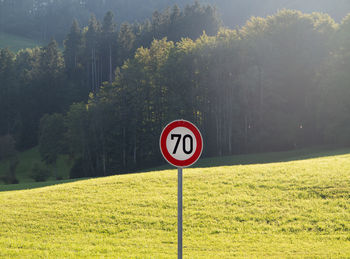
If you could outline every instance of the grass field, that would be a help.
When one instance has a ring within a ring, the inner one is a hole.
[[[239,257],[260,258],[264,257],[285,258],[350,258],[350,149],[303,155],[307,157],[321,157],[303,160],[289,152],[290,160],[284,155],[276,155],[276,160],[286,161],[296,159],[295,161],[262,164],[266,159],[263,154],[260,160],[258,155],[240,157],[240,161],[260,161],[260,164],[244,165],[229,165],[235,158],[206,159],[200,162],[201,168],[184,169],[184,258],[226,258]],[[149,258],[176,258],[177,248],[176,226],[177,218],[177,179],[176,170],[161,170],[145,173],[116,176],[65,183],[27,190],[7,191],[0,192],[0,257],[59,258],[66,257]],[[216,167],[205,167],[214,163]]]
[[[21,49],[30,48],[43,45],[39,42],[32,39],[30,39],[14,35],[2,32],[0,32],[0,48],[8,48],[13,51],[16,52]]]

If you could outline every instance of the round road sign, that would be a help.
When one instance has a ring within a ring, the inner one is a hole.
[[[199,158],[202,152],[203,147],[203,143],[201,134],[195,125],[188,121],[182,120],[177,120],[168,124],[163,130],[160,139],[160,146],[161,152],[163,156],[167,161],[169,163],[177,167],[187,167],[195,163]]]

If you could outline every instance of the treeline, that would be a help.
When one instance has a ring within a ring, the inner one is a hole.
[[[266,18],[252,18],[240,30],[221,30],[214,38],[203,34],[198,40],[184,39],[176,43],[165,39],[153,41],[150,48],[137,48],[135,55],[118,68],[113,82],[103,84],[99,91],[91,95],[88,103],[73,104],[63,118],[66,126],[65,136],[71,153],[77,160],[72,172],[73,176],[103,175],[155,165],[162,163],[158,143],[161,130],[169,121],[180,118],[192,121],[201,129],[205,144],[204,156],[217,156],[256,152],[286,150],[324,144],[349,145],[350,139],[349,86],[350,16],[338,25],[328,15],[319,13],[307,14],[285,10]]]
[[[96,92],[103,81],[113,81],[116,67],[122,65],[124,60],[133,55],[134,51],[141,46],[149,46],[153,39],[159,39],[166,37],[177,41],[182,37],[196,38],[205,31],[209,31],[212,35],[216,34],[220,26],[220,22],[214,9],[209,6],[202,6],[197,3],[181,10],[176,6],[162,13],[155,12],[151,20],[141,24],[115,24],[113,13],[108,12],[100,23],[95,16],[91,16],[88,27],[82,29],[75,20],[64,42],[64,49],[62,53],[54,39],[46,47],[23,50],[15,54],[6,49],[0,49],[0,136],[8,134],[14,136],[18,149],[26,149],[38,145],[38,131],[40,118],[45,114],[60,113],[67,111],[70,105],[75,102],[87,101],[90,92]]]
[[[0,0],[0,30],[12,34],[28,37],[47,42],[53,37],[59,42],[63,40],[68,32],[73,19],[77,19],[84,28],[87,24],[91,13],[95,14],[98,20],[102,20],[106,12],[111,11],[116,14],[116,22],[121,23],[125,21],[132,23],[137,21],[141,22],[152,16],[152,14],[155,10],[162,11],[168,7],[177,4],[180,8],[184,7],[188,4],[193,4],[193,0],[96,0]],[[281,0],[277,1],[273,0],[202,0],[201,2],[208,3],[216,7],[222,15],[225,25],[231,28],[243,25],[247,19],[252,16],[266,16],[284,8],[299,10],[305,12],[311,12],[315,11],[328,13],[335,19],[339,21],[344,15],[350,11],[350,2],[347,0],[310,0],[306,1],[302,0]]]
[[[150,0],[146,1],[142,0],[134,0],[130,1],[120,0],[28,0],[0,0],[0,31],[23,36],[40,40],[44,42],[49,41],[52,37],[61,42],[65,37],[74,18],[83,26],[87,25],[91,14],[94,13],[99,21],[103,18],[106,12],[111,11],[116,14],[116,22],[121,23],[125,21],[130,23],[146,21],[155,11],[162,12],[168,7],[176,4],[182,7],[193,4],[193,0]]]
[[[15,137],[18,148],[27,148],[38,144],[43,158],[48,164],[54,164],[58,154],[68,153],[74,164],[70,177],[109,175],[113,173],[134,170],[163,163],[159,150],[159,136],[162,129],[169,121],[180,118],[192,121],[201,129],[205,141],[204,156],[214,156],[293,149],[321,144],[350,145],[350,72],[350,15],[339,25],[327,15],[318,13],[308,14],[285,10],[266,18],[251,18],[243,27],[232,30],[218,29],[220,24],[212,7],[195,4],[182,10],[176,7],[171,10],[154,16],[151,23],[115,26],[112,13],[107,13],[101,23],[91,16],[88,28],[80,29],[78,23],[74,22],[65,41],[63,54],[53,40],[47,47],[21,51],[15,55],[6,50],[0,50],[0,135],[10,134]]]

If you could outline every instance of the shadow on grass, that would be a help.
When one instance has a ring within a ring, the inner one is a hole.
[[[204,168],[222,166],[244,165],[255,164],[263,164],[272,163],[285,162],[317,158],[339,155],[348,154],[350,153],[350,148],[342,148],[344,149],[325,147],[302,149],[290,151],[278,152],[262,153],[243,155],[239,155],[222,157],[204,158],[199,160],[192,168]],[[32,189],[55,185],[69,183],[88,179],[92,178],[80,178],[74,179],[56,181],[38,182],[31,182],[8,185],[0,185],[0,192],[8,191]],[[151,172],[152,171],[158,171],[175,169],[173,166],[167,165],[145,169],[139,171],[126,173],[120,173],[120,175]]]
[[[284,162],[294,161],[301,160],[324,157],[339,155],[348,154],[350,153],[350,148],[341,148],[343,149],[328,147],[319,147],[315,148],[300,149],[289,151],[277,152],[261,153],[242,155],[238,155],[219,157],[212,157],[200,159],[192,168],[204,168],[222,166],[244,165],[255,164],[262,164]],[[174,167],[169,165],[164,165],[158,167],[145,170],[141,171],[144,172],[175,169]]]
[[[45,187],[49,186],[62,184],[74,182],[89,179],[87,178],[79,178],[79,179],[59,180],[55,181],[37,182],[28,182],[16,184],[10,184],[4,185],[0,184],[0,192],[10,191],[21,190],[32,189]]]
[[[316,158],[326,157],[331,156],[341,155],[350,153],[350,148],[339,149],[321,148],[311,148],[307,149],[302,149],[290,151],[278,152],[264,153],[244,155],[231,156],[215,158],[206,158],[201,161],[195,166],[200,168],[204,167],[221,166],[243,165],[254,164],[263,164],[270,163],[287,162],[301,160]]]

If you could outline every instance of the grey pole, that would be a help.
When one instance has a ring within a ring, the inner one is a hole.
[[[183,244],[182,244],[183,220],[182,215],[183,217],[182,211],[183,213],[183,196],[182,192],[183,188],[183,175],[182,168],[178,168],[178,259],[182,259],[182,250]]]

